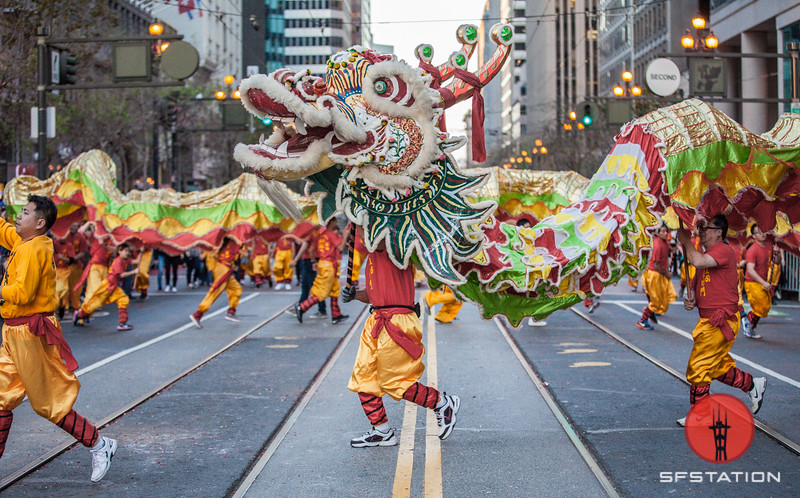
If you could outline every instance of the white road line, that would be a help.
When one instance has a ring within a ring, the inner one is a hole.
[[[736,354],[731,353],[731,355],[737,362],[742,363],[759,370],[767,374],[785,382],[795,387],[800,388],[800,382],[778,373],[760,364],[747,359]],[[664,322],[663,318],[659,318],[658,324],[671,331],[688,339],[693,341],[692,334],[681,329]],[[635,315],[639,315],[642,313],[620,302],[606,301],[606,303],[613,303]]]
[[[180,333],[190,328],[195,328],[191,322],[160,336],[152,339],[136,346],[122,351],[90,365],[90,366],[76,370],[74,375],[80,376],[90,372],[128,355],[157,343]],[[227,311],[227,307],[223,307],[218,310],[204,317],[201,321],[205,320],[223,313]],[[240,304],[248,301],[260,295],[260,293],[253,293],[248,296],[240,300]]]

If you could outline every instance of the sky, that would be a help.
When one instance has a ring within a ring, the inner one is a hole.
[[[394,54],[416,68],[417,61],[413,51],[420,43],[430,43],[434,49],[433,65],[441,64],[454,51],[461,47],[454,36],[459,25],[468,23],[480,25],[480,19],[486,0],[371,0],[371,16],[373,39],[375,43],[394,45]],[[471,99],[446,110],[448,132],[454,135],[465,135],[463,116],[471,108]],[[462,164],[466,157],[465,147],[454,152],[455,159]],[[478,70],[474,55],[469,67],[472,72]]]

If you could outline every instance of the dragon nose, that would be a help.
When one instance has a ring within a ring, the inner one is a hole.
[[[327,86],[325,82],[321,80],[320,80],[314,83],[314,85],[313,90],[316,95],[321,95],[327,92]]]

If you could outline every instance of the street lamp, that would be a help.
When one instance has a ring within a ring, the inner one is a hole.
[[[162,34],[164,29],[162,25],[158,23],[154,23],[149,26],[149,33],[154,36],[157,36]]]
[[[718,47],[719,41],[710,28],[706,28],[707,24],[705,19],[702,15],[698,14],[691,20],[692,26],[696,31],[695,35],[692,34],[691,29],[687,29],[685,34],[681,39],[681,44],[685,51],[689,52],[706,51],[715,51]]]
[[[634,77],[633,73],[629,70],[625,70],[621,75],[621,77],[624,82],[624,87],[620,85],[616,85],[611,92],[617,97],[630,96],[637,97],[641,95],[642,91],[638,85],[631,86],[631,82],[633,81]]]

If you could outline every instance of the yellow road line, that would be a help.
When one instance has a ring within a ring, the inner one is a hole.
[[[413,403],[406,401],[405,406],[402,429],[398,454],[395,477],[392,496],[396,498],[405,498],[410,496],[411,481],[413,468],[413,460],[415,428],[417,416],[417,405]]]
[[[426,438],[424,496],[434,498],[442,496],[441,446],[438,436],[438,424],[433,410],[426,410]],[[427,325],[427,384],[431,387],[438,389],[438,372],[436,339],[435,320],[429,315]]]

